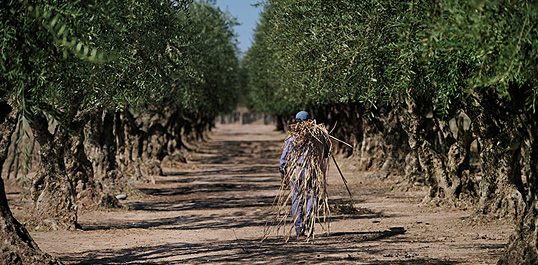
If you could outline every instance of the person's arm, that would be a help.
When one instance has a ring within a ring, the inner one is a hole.
[[[280,160],[280,165],[279,169],[281,177],[282,179],[286,173],[285,170],[286,165],[287,161],[287,155],[289,151],[291,143],[291,137],[288,137],[286,140],[285,144]]]

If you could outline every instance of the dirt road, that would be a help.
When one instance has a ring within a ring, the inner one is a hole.
[[[514,226],[500,221],[475,224],[466,219],[472,212],[446,208],[432,208],[420,205],[421,198],[425,195],[425,191],[404,192],[390,191],[389,184],[368,178],[366,172],[352,172],[345,159],[339,159],[356,200],[355,206],[361,210],[355,214],[332,214],[329,235],[316,227],[316,239],[310,242],[294,239],[285,244],[283,235],[273,235],[264,244],[260,244],[266,222],[271,219],[270,208],[279,186],[278,161],[284,135],[273,130],[274,126],[256,125],[218,125],[211,135],[211,140],[198,152],[192,154],[186,167],[166,169],[166,176],[156,177],[156,185],[146,184],[138,186],[147,196],[131,196],[122,202],[131,209],[91,212],[80,214],[79,219],[83,229],[76,231],[31,231],[32,236],[43,250],[58,257],[67,264],[320,264],[495,264]],[[330,199],[333,204],[344,202],[348,196],[337,172],[333,166],[330,170]]]

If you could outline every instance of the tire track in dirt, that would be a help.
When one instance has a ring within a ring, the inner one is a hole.
[[[273,235],[264,244],[260,244],[266,222],[271,220],[270,208],[279,187],[278,162],[284,135],[273,130],[273,125],[218,125],[207,143],[189,158],[189,163],[178,168],[167,168],[165,176],[155,177],[156,183],[139,185],[140,190],[148,195],[136,198],[130,197],[124,202],[130,210],[95,211],[81,214],[79,219],[84,230],[72,231],[35,231],[31,234],[43,250],[59,257],[67,264],[305,264],[495,264],[513,227],[502,223],[473,224],[465,220],[471,211],[451,209],[420,207],[419,202],[426,191],[404,192],[389,191],[389,184],[369,178],[363,173],[353,172],[350,160],[340,158],[344,172],[361,211],[354,214],[333,214],[329,235],[317,228],[315,241],[307,242],[302,239],[292,239],[286,244],[282,236]],[[329,171],[329,193],[332,204],[347,202],[347,193],[335,169]],[[394,227],[404,227],[406,231],[395,230]]]

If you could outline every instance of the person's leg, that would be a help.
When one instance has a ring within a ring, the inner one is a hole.
[[[292,220],[294,220],[294,223],[297,236],[300,236],[302,233],[302,213],[303,209],[302,196],[300,196],[300,187],[297,186],[292,184]]]

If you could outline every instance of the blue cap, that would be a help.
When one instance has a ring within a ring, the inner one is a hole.
[[[310,118],[310,116],[308,112],[304,111],[301,111],[297,113],[295,118],[297,119],[295,120],[299,120],[303,121],[311,119]]]

